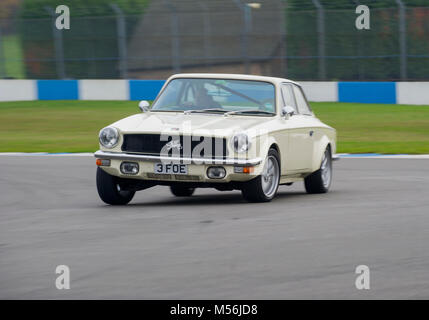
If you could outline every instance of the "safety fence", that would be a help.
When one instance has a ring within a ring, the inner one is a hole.
[[[70,5],[70,30],[58,30],[55,25],[56,14],[53,6],[40,7],[39,16],[26,16],[24,8],[22,14],[11,18],[0,18],[0,78],[33,79],[144,79],[165,78],[168,74],[182,72],[215,72],[257,74],[302,80],[335,81],[423,81],[429,79],[429,2],[424,0],[385,0],[369,1],[333,0],[270,0],[250,2],[242,0],[169,0],[133,1],[145,4],[143,9],[134,13],[115,5],[116,1],[99,1],[105,9],[98,14],[85,15],[75,1],[67,0]],[[355,11],[357,5],[365,3],[370,7],[370,30],[357,30],[355,23],[358,16]],[[37,3],[32,0],[25,0],[29,4]]]

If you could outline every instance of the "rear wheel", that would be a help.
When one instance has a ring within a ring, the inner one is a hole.
[[[101,200],[108,204],[113,205],[124,205],[130,202],[134,196],[135,191],[122,190],[120,184],[120,178],[111,175],[105,172],[105,171],[98,167],[96,176],[97,190]]]
[[[255,178],[250,181],[245,183],[242,189],[242,194],[245,199],[250,202],[267,202],[272,200],[276,194],[278,189],[280,177],[280,165],[278,152],[274,149],[270,149],[262,172],[259,176]]]
[[[322,160],[320,169],[307,176],[304,180],[306,192],[311,194],[318,193],[324,193],[328,192],[331,184],[332,178],[332,158],[329,146],[325,151]]]
[[[195,190],[195,188],[186,187],[177,185],[173,185],[175,186],[171,186],[170,189],[173,194],[174,195],[178,197],[187,197],[192,196]]]

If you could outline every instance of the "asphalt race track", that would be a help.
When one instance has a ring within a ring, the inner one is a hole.
[[[330,193],[322,195],[306,195],[302,183],[280,187],[278,197],[269,204],[248,204],[242,200],[240,192],[222,192],[200,188],[192,198],[174,198],[167,187],[157,187],[138,193],[130,205],[123,207],[108,207],[99,200],[95,186],[95,161],[93,157],[1,156],[0,164],[0,299],[84,299],[88,298],[195,299],[225,299],[354,298],[362,299],[385,298],[429,298],[429,160],[342,159],[334,164],[334,184]],[[71,289],[59,290],[55,288],[56,265],[66,265],[70,267]],[[355,267],[366,264],[370,269],[370,290],[357,290],[355,286]]]

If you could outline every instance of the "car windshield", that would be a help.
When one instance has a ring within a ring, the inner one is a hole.
[[[215,79],[202,79],[178,78],[170,81],[159,97],[152,106],[152,110],[157,111],[173,111],[196,112],[221,113],[251,115],[271,115],[275,113],[275,90],[273,84],[267,82],[243,80]]]

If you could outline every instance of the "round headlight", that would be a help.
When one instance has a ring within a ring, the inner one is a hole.
[[[239,153],[246,152],[250,147],[250,142],[248,137],[247,134],[243,133],[241,133],[234,135],[232,138],[232,146],[235,152]]]
[[[112,148],[116,146],[119,140],[119,134],[117,129],[112,127],[107,127],[103,129],[102,129],[99,134],[99,140],[102,146],[106,147],[107,148]]]

